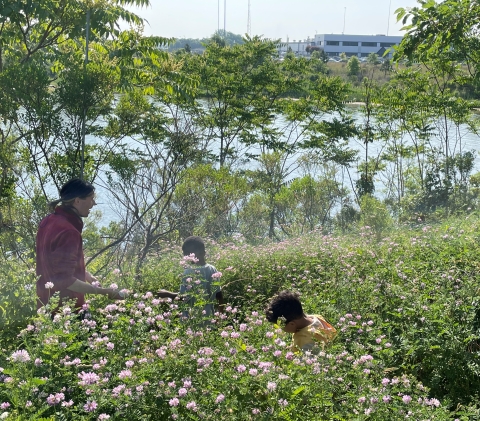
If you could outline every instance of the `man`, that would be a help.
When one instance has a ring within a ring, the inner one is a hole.
[[[50,203],[51,213],[42,220],[38,229],[36,242],[37,308],[46,305],[53,294],[59,292],[60,300],[71,299],[76,300],[75,308],[78,312],[85,303],[85,293],[107,295],[111,299],[122,299],[123,297],[118,291],[111,288],[103,288],[91,285],[98,280],[85,269],[82,236],[83,222],[82,218],[87,217],[95,203],[94,188],[91,184],[79,179],[72,179],[62,186],[60,193],[60,199]]]

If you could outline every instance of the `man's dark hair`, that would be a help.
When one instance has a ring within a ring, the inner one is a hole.
[[[198,252],[205,252],[205,246],[204,242],[201,237],[197,236],[190,236],[185,239],[183,245],[182,244],[182,249],[184,256],[187,256],[193,253],[198,255]]]
[[[93,193],[95,189],[93,185],[83,180],[76,178],[70,180],[63,185],[60,190],[60,197],[63,201],[67,201],[78,197],[79,198],[83,199]]]
[[[284,318],[288,324],[288,322],[301,318],[304,314],[302,305],[297,294],[290,291],[282,291],[271,300],[266,310],[266,317],[269,322],[276,323],[280,317]]]

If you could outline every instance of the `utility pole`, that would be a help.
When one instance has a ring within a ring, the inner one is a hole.
[[[387,30],[386,34],[388,37],[389,33],[390,17],[391,9],[391,0],[390,0],[389,7],[388,17]]]
[[[82,126],[81,152],[80,175],[80,179],[84,180],[85,162],[85,140],[86,130],[87,108],[85,102],[86,92],[85,92],[87,88],[86,84],[87,68],[89,57],[88,59],[89,45],[90,17],[90,9],[88,9],[86,16],[86,46],[85,50],[84,71],[84,81],[83,85],[84,93],[84,104]]]
[[[344,18],[343,29],[342,36],[345,32],[345,28],[346,18],[346,12],[347,8],[345,6],[344,11]]]
[[[251,4],[250,0],[248,0],[248,15],[247,28],[247,32],[248,36],[251,36]]]
[[[224,38],[226,42],[226,0],[224,0]]]

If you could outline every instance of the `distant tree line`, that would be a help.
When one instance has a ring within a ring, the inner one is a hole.
[[[184,49],[188,52],[195,50],[201,50],[205,49],[205,45],[210,42],[212,38],[217,38],[223,40],[227,44],[225,45],[243,44],[243,39],[241,35],[236,34],[227,31],[225,35],[224,30],[217,30],[211,37],[199,39],[189,38],[176,38],[174,42],[168,45],[168,51],[173,52]]]

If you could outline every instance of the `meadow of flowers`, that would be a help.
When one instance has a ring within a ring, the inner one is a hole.
[[[182,301],[159,300],[154,293],[158,288],[178,289],[182,269],[179,249],[170,247],[148,261],[140,280],[128,274],[128,268],[113,268],[101,281],[106,285],[113,283],[133,293],[124,301],[107,302],[104,297],[90,299],[81,321],[66,304],[52,319],[47,309],[37,314],[31,311],[34,301],[33,274],[26,264],[15,263],[8,266],[9,284],[0,284],[7,293],[0,300],[2,323],[0,362],[0,419],[25,420],[194,420],[198,419],[225,420],[480,420],[480,346],[477,315],[480,221],[474,215],[436,227],[425,225],[404,228],[379,242],[367,227],[352,237],[335,237],[313,233],[297,240],[255,247],[246,246],[239,237],[231,243],[208,243],[208,259],[223,275],[216,280],[222,285],[227,303],[224,313],[205,321],[198,317],[184,322],[178,317],[185,305]],[[264,307],[269,298],[282,288],[300,292],[305,311],[324,315],[339,331],[335,342],[316,354],[290,352],[291,337],[264,319]],[[192,278],[192,294],[197,287],[196,279]]]

